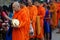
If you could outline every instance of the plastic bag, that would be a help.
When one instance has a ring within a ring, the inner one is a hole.
[[[34,34],[34,32],[33,27],[31,21],[30,24],[30,36],[33,36]]]

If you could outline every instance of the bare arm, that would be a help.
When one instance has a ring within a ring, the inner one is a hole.
[[[4,11],[3,13],[3,17],[4,17],[9,20],[11,20],[5,13]]]

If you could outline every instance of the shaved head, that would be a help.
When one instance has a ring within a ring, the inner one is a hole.
[[[14,11],[19,11],[20,10],[20,6],[19,2],[14,2],[12,6]]]
[[[28,0],[28,5],[31,6],[32,4],[32,0]]]
[[[28,0],[28,2],[32,2],[32,0]]]
[[[37,1],[35,1],[34,4],[36,6],[40,6],[40,3]]]
[[[15,2],[14,1],[13,6],[17,6],[21,5],[17,2],[19,1]]]
[[[25,6],[24,3],[20,3],[20,7],[23,8]]]

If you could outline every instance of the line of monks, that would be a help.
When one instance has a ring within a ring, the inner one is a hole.
[[[44,17],[45,17],[46,9],[43,7],[43,4],[40,4],[41,3],[35,2],[34,4],[36,5],[32,5],[32,3],[31,0],[28,0],[28,6],[24,5],[23,3],[21,3],[20,4],[18,2],[14,2],[12,6],[13,6],[13,11],[14,11],[13,19],[18,19],[20,23],[19,28],[13,28],[13,30],[12,30],[12,40],[29,40],[29,38],[40,38],[41,40],[43,40],[44,37]],[[56,9],[60,10],[60,7],[57,8],[57,6],[56,7],[57,3],[53,3],[53,4],[51,4],[51,6],[50,6],[50,10],[52,13],[53,16],[52,16],[52,28],[56,28],[57,25],[57,16],[58,16],[58,21],[60,17],[60,13],[57,13],[57,10]],[[38,31],[36,29],[37,26],[36,26],[36,18],[37,16],[40,16],[40,33],[39,34],[36,34],[36,31]],[[29,35],[29,30],[30,30],[30,20],[32,22],[32,26],[34,31],[34,35],[32,36]],[[58,6],[60,5],[58,2]],[[59,12],[60,12],[60,11]]]

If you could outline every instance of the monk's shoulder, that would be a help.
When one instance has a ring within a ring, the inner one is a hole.
[[[28,7],[25,7],[25,10],[28,11],[29,11]]]
[[[40,7],[39,9],[42,11],[45,11],[45,8],[41,6]]]
[[[43,7],[44,12],[45,10],[45,8]]]
[[[24,10],[25,10],[25,14],[28,15],[29,15],[29,11],[28,7],[25,7]]]
[[[34,4],[33,7],[34,9],[38,9],[37,8]]]
[[[21,16],[27,15],[27,11],[28,13],[27,8],[25,8],[21,10],[20,13]]]

